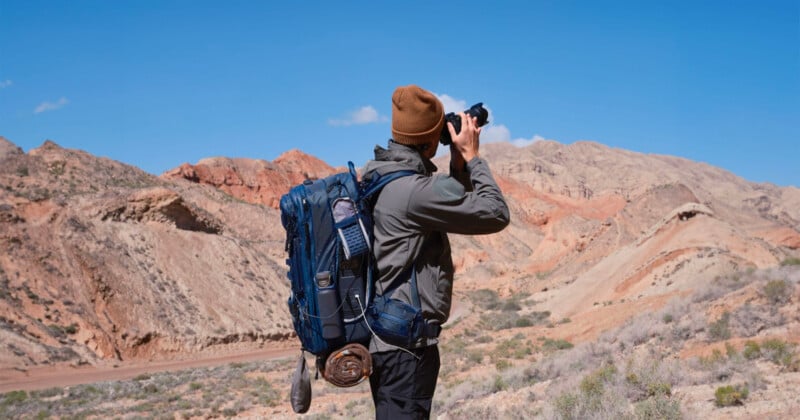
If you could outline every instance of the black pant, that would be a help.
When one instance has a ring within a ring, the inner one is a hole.
[[[436,385],[440,363],[438,347],[435,345],[412,350],[413,355],[401,350],[396,350],[372,354],[373,371],[369,379],[376,412],[376,419],[429,419],[432,401]]]

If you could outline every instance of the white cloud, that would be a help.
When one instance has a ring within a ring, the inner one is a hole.
[[[379,114],[375,108],[371,106],[364,106],[348,114],[347,118],[343,119],[329,119],[328,121],[329,125],[338,126],[363,125],[368,124],[384,122],[388,121],[387,117]]]
[[[481,141],[488,143],[497,142],[509,142],[511,138],[510,132],[506,126],[501,124],[497,125],[489,124],[482,129],[481,136]]]
[[[467,104],[465,100],[456,99],[446,94],[442,94],[440,95],[436,95],[437,97],[442,103],[444,107],[445,113],[453,112],[457,113],[463,111],[467,108]]]
[[[494,124],[495,121],[492,110],[484,104],[484,108],[486,108],[489,114],[488,118],[489,124],[483,127],[481,134],[481,141],[485,143],[502,142],[508,142],[517,147],[524,147],[541,140],[545,140],[545,138],[537,134],[530,138],[512,138],[510,130],[503,124]],[[452,112],[460,112],[465,110],[469,106],[465,100],[457,99],[445,94],[436,94],[437,98],[441,101],[445,109],[445,113]]]
[[[45,101],[40,104],[35,108],[34,113],[37,114],[48,111],[56,110],[61,108],[68,104],[69,100],[65,97],[61,97],[58,101],[54,102]]]
[[[0,89],[6,88],[11,86],[13,83],[12,81],[7,79],[8,80],[0,81]]]
[[[511,144],[518,147],[525,147],[530,145],[538,141],[545,140],[545,138],[537,134],[532,137],[533,138],[527,139],[521,138],[517,138],[511,141]]]

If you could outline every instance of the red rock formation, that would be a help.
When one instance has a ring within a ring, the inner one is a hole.
[[[163,179],[184,179],[192,182],[209,185],[219,189],[236,198],[251,203],[263,204],[278,209],[280,197],[292,187],[308,179],[320,179],[338,171],[319,159],[296,150],[290,150],[277,158],[272,162],[261,160],[241,158],[217,158],[203,159],[195,165],[185,163],[179,167],[161,174]]]

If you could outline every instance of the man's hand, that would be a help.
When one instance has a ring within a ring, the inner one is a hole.
[[[460,112],[461,122],[461,130],[457,135],[452,124],[447,122],[448,129],[450,133],[452,141],[451,147],[451,167],[461,170],[466,163],[479,156],[479,137],[481,130],[477,123],[477,118],[470,116],[464,112]]]

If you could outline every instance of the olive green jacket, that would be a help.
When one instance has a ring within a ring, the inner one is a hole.
[[[504,198],[492,175],[487,163],[482,158],[475,158],[466,164],[465,171],[457,172],[451,168],[451,175],[435,174],[436,166],[412,148],[390,141],[388,150],[376,145],[374,159],[364,166],[364,178],[401,170],[412,170],[418,174],[399,178],[386,185],[378,197],[373,208],[374,228],[373,252],[377,261],[378,276],[374,292],[382,296],[386,290],[393,290],[391,297],[411,304],[409,275],[411,265],[416,269],[418,288],[423,315],[426,321],[441,325],[447,321],[451,307],[454,270],[447,233],[473,235],[499,232],[509,224],[509,210]],[[373,346],[372,351],[383,351],[385,346]]]

